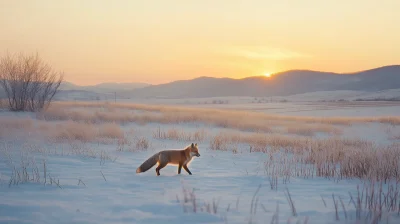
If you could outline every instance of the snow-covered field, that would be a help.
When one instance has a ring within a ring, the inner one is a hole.
[[[399,172],[400,105],[371,104],[364,106],[314,104],[275,104],[282,109],[271,111],[272,105],[261,105],[255,108],[248,104],[218,107],[229,110],[220,113],[207,109],[198,113],[192,112],[197,108],[208,105],[195,105],[177,109],[106,104],[68,104],[56,104],[45,113],[13,113],[5,111],[0,113],[0,223],[379,223],[399,223],[400,191],[396,183],[399,179]],[[136,168],[155,152],[166,149],[183,149],[192,142],[198,143],[201,156],[193,161],[189,167],[193,175],[189,175],[183,170],[178,176],[176,166],[168,166],[161,170],[161,176],[156,176],[155,167],[145,173],[135,174]],[[387,176],[387,182],[369,182],[370,178]]]

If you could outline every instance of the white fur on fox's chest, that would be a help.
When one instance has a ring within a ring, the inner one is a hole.
[[[188,164],[189,163],[190,163],[193,158],[193,157],[191,154],[189,158],[188,158],[184,161],[184,165]]]

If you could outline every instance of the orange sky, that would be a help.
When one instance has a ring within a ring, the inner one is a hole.
[[[160,1],[124,0],[109,1],[103,0],[70,1],[42,0],[32,1],[15,0],[11,1],[0,0],[0,50],[6,52],[37,52],[56,69],[65,72],[65,80],[84,85],[105,82],[144,82],[156,84],[179,79],[188,79],[200,76],[229,77],[237,78],[260,75],[292,69],[307,69],[340,72],[352,72],[392,64],[400,64],[400,1],[396,0],[285,0],[281,1],[257,0],[208,0],[196,1],[178,0]]]

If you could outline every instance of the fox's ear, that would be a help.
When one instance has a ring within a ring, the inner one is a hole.
[[[194,147],[194,143],[192,143],[191,145],[192,149]]]
[[[197,143],[195,143],[195,146],[197,146]]]

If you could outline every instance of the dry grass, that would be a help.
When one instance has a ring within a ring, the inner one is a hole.
[[[77,122],[69,120],[57,122],[36,121],[30,118],[23,118],[11,116],[0,117],[0,137],[9,137],[17,135],[15,134],[36,137],[43,137],[52,139],[56,141],[72,141],[91,142],[112,139],[110,140],[124,138],[125,133],[120,126],[114,123],[91,124],[87,123]]]
[[[35,158],[36,157],[28,156],[27,154],[21,153],[20,161],[18,162],[12,159],[10,145],[6,144],[2,144],[0,150],[0,155],[5,159],[5,163],[11,170],[11,174],[8,183],[9,188],[14,185],[18,185],[26,183],[34,183],[43,184],[44,186],[49,185],[55,185],[62,189],[59,180],[52,177],[47,170],[46,160],[40,161],[43,163],[39,165]]]
[[[57,141],[70,140],[76,140],[84,142],[93,142],[96,137],[96,130],[94,126],[89,124],[80,123],[72,121],[66,121],[60,124],[56,124],[55,128],[56,132],[49,133],[51,137],[56,139]]]
[[[136,150],[145,150],[149,148],[150,146],[150,144],[147,138],[143,137],[142,137],[135,139],[135,144]]]
[[[349,192],[348,197],[338,196],[332,193],[333,207],[329,207],[334,215],[333,218],[338,222],[342,220],[346,223],[355,223],[353,224],[367,223],[376,224],[385,222],[389,223],[388,215],[394,216],[400,214],[400,197],[399,184],[393,182],[387,185],[387,189],[384,188],[382,182],[367,182],[363,184],[362,189],[357,185],[357,194],[353,195]],[[286,223],[302,223],[306,224],[309,220],[308,216],[302,217],[303,215],[299,216],[298,211],[302,212],[301,205],[308,203],[301,201],[296,201],[286,186],[284,192],[287,204],[277,202],[275,212],[266,209],[260,197],[263,185],[259,185],[252,197],[249,208],[244,208],[250,212],[242,223],[253,223],[255,215],[258,213],[266,214],[263,220],[271,220],[266,223],[281,223],[280,219]],[[228,222],[228,214],[239,212],[239,198],[237,199],[235,208],[229,204],[225,210],[220,204],[223,198],[216,200],[214,196],[212,201],[203,200],[195,193],[194,189],[190,189],[182,183],[182,193],[176,195],[176,200],[181,206],[184,213],[207,213],[221,216],[227,224]],[[288,218],[280,216],[280,205],[290,209],[291,214]],[[321,195],[321,198],[326,208],[328,208],[327,203]],[[354,207],[354,211],[347,207]],[[331,221],[331,217],[325,219]]]
[[[339,128],[332,125],[322,124],[311,124],[297,125],[293,124],[287,127],[287,133],[290,134],[294,134],[304,136],[314,136],[317,132],[330,134],[334,135],[338,135],[342,134],[342,130]]]
[[[394,126],[387,126],[384,130],[387,135],[388,135],[388,139],[391,140],[400,140],[400,129],[398,127]]]
[[[33,119],[29,118],[25,118],[10,116],[4,117],[6,116],[1,116],[0,119],[0,129],[8,130],[13,129],[31,129],[33,126]]]
[[[386,146],[378,146],[369,141],[358,139],[350,139],[334,137],[323,139],[318,139],[310,137],[292,137],[277,135],[254,134],[237,132],[222,132],[210,139],[210,148],[214,150],[235,150],[239,144],[248,145],[250,152],[260,152],[268,154],[268,159],[265,163],[266,172],[271,177],[275,178],[279,176],[285,182],[289,181],[292,176],[309,178],[316,176],[328,178],[333,178],[338,180],[346,178],[356,178],[383,181],[396,180],[400,181],[400,144],[394,144]]]
[[[147,138],[142,136],[142,137],[135,136],[131,138],[126,137],[119,139],[118,138],[117,147],[117,151],[126,151],[133,152],[146,150],[150,148],[151,147],[151,143],[150,142]]]
[[[97,135],[98,137],[114,139],[120,139],[124,137],[124,132],[119,125],[118,125],[114,123],[104,123],[106,124],[101,124],[99,128],[98,129]]]
[[[204,129],[200,129],[193,132],[189,132],[175,128],[172,128],[167,130],[163,130],[159,127],[154,131],[153,132],[153,138],[158,139],[163,139],[187,142],[194,142],[192,141],[198,142],[202,142],[206,138],[207,134],[205,130]]]
[[[164,124],[180,124],[184,123],[189,124],[197,123],[222,128],[233,129],[252,132],[275,133],[286,133],[304,136],[313,136],[317,133],[323,133],[331,135],[340,135],[342,131],[340,126],[346,126],[358,123],[375,122],[396,125],[400,124],[400,116],[382,117],[331,117],[327,118],[319,117],[287,116],[273,115],[264,113],[247,111],[238,111],[218,109],[202,108],[190,108],[174,106],[169,106],[113,103],[65,102],[55,102],[49,109],[37,115],[38,119],[51,120],[71,120],[79,122],[92,123],[113,122],[121,124],[132,122],[139,124],[155,123]]]
[[[11,136],[15,136],[21,132],[25,132],[29,134],[33,129],[34,125],[34,120],[30,118],[24,118],[11,116],[3,117],[4,116],[0,117],[0,139],[3,138]]]
[[[98,125],[88,124],[71,121],[65,121],[54,125],[49,124],[48,131],[47,133],[43,133],[48,137],[54,139],[59,142],[60,141],[71,141],[92,142],[98,142],[105,143],[109,142],[112,143],[114,139],[119,139],[124,138],[124,132],[119,125],[117,125],[114,123],[105,123]]]
[[[8,101],[4,99],[0,99],[0,109],[5,110],[3,109],[8,109],[8,106],[7,105]]]
[[[246,118],[244,115],[248,115],[252,118],[260,121],[265,120],[269,120],[271,121],[276,120],[291,121],[311,123],[318,123],[342,125],[350,125],[354,123],[377,122],[395,125],[400,125],[400,116],[369,117],[333,117],[325,118],[319,117],[287,116],[273,115],[264,113],[244,111],[236,111],[219,109],[199,108],[191,108],[175,106],[157,105],[136,104],[124,103],[108,103],[86,102],[55,102],[54,107],[74,108],[78,107],[89,108],[111,108],[144,111],[163,113],[163,114],[170,113],[178,113],[177,117],[181,115],[184,116],[189,115],[193,117],[193,118],[202,117],[215,114],[218,118],[221,115],[230,115],[222,117]]]

